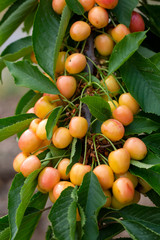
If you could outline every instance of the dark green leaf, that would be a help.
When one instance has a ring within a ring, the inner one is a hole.
[[[158,207],[160,207],[160,197],[152,188],[151,190],[146,193],[146,194],[153,203]]]
[[[8,38],[17,28],[24,20],[25,18],[32,9],[34,9],[37,4],[37,1],[33,0],[27,0],[19,6],[17,10],[12,13],[0,26],[0,47]]]
[[[108,75],[112,74],[115,71],[127,61],[135,52],[138,48],[139,46],[146,37],[146,32],[137,32],[126,35],[119,43],[118,42],[115,46],[109,60],[109,71]]]
[[[157,131],[160,127],[160,123],[154,121],[148,118],[136,116],[134,119],[134,121],[129,125],[125,128],[125,135],[132,135],[136,134],[145,133],[151,134],[152,132]]]
[[[0,0],[0,12],[16,1],[17,0]]]
[[[35,91],[29,90],[20,100],[17,106],[15,114],[17,115],[18,114],[26,113],[29,109],[33,107],[37,101],[42,95],[41,93],[37,93],[33,92]]]
[[[138,102],[144,111],[148,113],[153,113],[159,115],[160,115],[160,110],[159,106],[160,98],[160,72],[156,66],[148,59],[143,58],[142,56],[137,53],[135,53],[121,68],[122,78],[131,94]]]
[[[75,202],[72,195],[73,191],[73,187],[69,187],[62,192],[60,196],[55,203],[52,208],[49,215],[49,220],[51,221],[54,233],[56,238],[58,238],[58,240],[74,240],[76,239],[72,237],[71,232],[72,231],[76,231],[75,226],[71,226],[69,220],[71,217],[69,213],[71,207],[73,202]],[[76,221],[76,210],[74,207],[74,216],[72,216],[75,223]]]
[[[9,240],[10,238],[10,228],[8,227],[6,228],[2,231],[0,233],[0,239],[5,240]]]
[[[111,112],[109,104],[102,98],[98,96],[87,96],[81,99],[81,101],[87,105],[92,115],[99,120],[103,122],[104,121],[108,119],[110,116],[111,118]]]
[[[101,122],[97,120],[92,124],[92,132],[95,133],[101,133],[101,128],[102,122]]]
[[[99,231],[99,235],[98,240],[109,240],[111,239],[118,234],[124,230],[124,229],[121,224],[117,223],[113,223],[107,226],[108,227],[103,228]]]
[[[81,156],[82,147],[82,143],[80,139],[74,138],[72,142],[72,147],[71,151],[70,162],[67,168],[66,173],[67,174],[69,173],[73,165],[79,161]]]
[[[160,53],[158,53],[156,54],[150,58],[151,62],[153,62],[160,71]]]
[[[116,16],[119,22],[120,23],[125,24],[128,28],[130,24],[130,22],[132,12],[137,5],[138,4],[138,0],[134,0],[130,1],[126,0],[120,0],[119,2],[118,0],[118,5],[112,10]]]
[[[54,84],[54,83],[49,80],[45,75],[41,73],[37,67],[32,65],[30,62],[26,61],[18,61],[20,62],[13,63],[9,62],[5,62],[10,72],[14,78],[15,82],[15,84],[20,86],[24,86],[33,90],[36,90],[42,92],[42,93],[59,94],[59,92],[57,88]]]
[[[57,149],[57,148],[53,146],[49,146],[49,148],[51,151],[52,156],[55,157],[60,158],[66,153],[66,149]]]
[[[138,53],[142,55],[142,56],[146,58],[150,58],[154,56],[156,53],[149,49],[145,47],[141,46],[140,46],[138,50]]]
[[[53,231],[51,226],[48,226],[48,228],[46,234],[45,240],[54,240],[53,235]]]
[[[9,227],[8,215],[1,217],[0,220],[0,232],[4,230],[5,228]]]
[[[11,117],[4,118],[0,119],[0,141],[2,141],[7,138],[21,131],[27,127],[29,127],[28,126],[32,120],[36,118],[37,117],[33,114],[21,114],[23,115],[19,115]]]
[[[50,140],[52,137],[53,133],[53,129],[56,125],[59,119],[61,113],[63,109],[62,107],[58,107],[54,109],[50,115],[47,122],[46,126],[47,138]]]
[[[160,156],[160,143],[159,145],[160,141],[160,133],[157,133],[150,135],[142,139],[145,144],[146,144],[148,149],[149,149]]]
[[[83,6],[78,2],[80,1],[74,0],[66,0],[66,2],[70,9],[75,13],[79,15],[83,15],[84,14],[84,10]]]
[[[78,194],[78,201],[80,205],[83,209],[85,213],[86,218],[86,222],[84,228],[84,233],[83,240],[97,240],[99,233],[98,229],[97,216],[100,209],[105,203],[106,202],[106,198],[100,185],[97,178],[94,174],[93,172],[89,172],[84,176],[82,184],[79,189]]]
[[[28,34],[29,34],[30,31],[33,25],[36,12],[37,8],[37,6],[34,10],[33,8],[33,11],[30,12],[26,18],[24,22],[24,28],[22,30]]]

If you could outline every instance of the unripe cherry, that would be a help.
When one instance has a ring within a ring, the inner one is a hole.
[[[29,126],[29,130],[30,128],[35,134],[37,130],[37,128],[38,126],[41,121],[41,119],[37,118],[33,120],[32,121]]]
[[[118,93],[120,89],[120,87],[118,83],[113,75],[108,76],[105,80],[105,83],[109,92],[111,93],[111,96],[116,96]]]
[[[123,147],[124,148],[128,151],[132,159],[136,160],[140,160],[144,159],[147,153],[147,148],[143,141],[136,137],[130,137],[132,138],[128,138],[125,143]]]
[[[103,56],[107,56],[111,54],[113,50],[114,44],[113,40],[112,39],[109,35],[105,34],[100,34],[102,35],[98,35],[95,39],[95,46],[99,54]]]
[[[129,181],[130,179],[133,184],[134,188],[138,185],[138,178],[130,173],[131,172],[126,171],[128,172],[122,174],[118,174],[114,175],[116,176],[116,179],[121,177],[125,177],[129,179]]]
[[[65,69],[71,74],[75,74],[79,73],[84,70],[84,67],[85,69],[87,63],[86,58],[83,54],[79,53],[75,53],[73,54],[68,57],[67,58],[65,64]]]
[[[62,76],[58,77],[56,84],[58,89],[63,96],[69,99],[70,98],[73,96],[76,90],[77,85],[76,80],[73,76]]]
[[[67,147],[72,141],[72,136],[70,134],[68,129],[64,127],[61,127],[57,129],[54,133],[52,139],[52,141],[55,147],[58,148],[62,149]]]
[[[13,167],[16,172],[20,172],[20,168],[25,159],[28,157],[28,154],[26,154],[22,152],[18,154],[14,159],[13,163]]]
[[[119,106],[118,102],[115,100],[111,100],[113,101],[108,101],[109,105],[110,105],[111,111],[112,112]]]
[[[28,129],[29,130],[24,131],[20,137],[18,142],[19,148],[20,148],[22,152],[26,153],[30,153],[33,152],[38,149],[39,146],[41,145],[42,141],[32,130]]]
[[[126,149],[122,148],[116,150],[111,152],[108,157],[109,166],[110,166],[114,173],[119,174],[126,173],[124,172],[128,171],[130,164],[130,155]]]
[[[106,121],[102,123],[101,127],[101,131],[104,136],[108,138],[112,141],[118,141],[122,138],[123,138],[125,130],[122,124],[118,121],[114,119],[110,119],[106,120]]]
[[[134,113],[132,114],[137,114],[139,110],[140,106],[139,108],[139,105],[136,100],[132,97],[130,93],[122,93],[124,94],[120,95],[119,100],[119,105],[126,105],[129,109],[130,107],[130,110]]]
[[[56,66],[55,72],[57,73],[61,73],[64,72],[65,66],[65,57],[68,57],[68,53],[66,56],[66,52],[62,51],[60,52],[59,52],[57,61]]]
[[[57,104],[56,103],[52,103],[52,99],[48,96],[42,96],[36,103],[34,107],[35,114],[41,119],[42,119],[49,116],[49,115],[53,109],[57,107]]]
[[[66,175],[66,171],[68,166],[70,162],[70,159],[65,158],[63,159],[62,159],[58,165],[58,168],[57,168],[60,174],[60,178],[63,180],[68,180],[70,177],[70,173]]]
[[[92,7],[93,9],[94,3],[95,5],[95,0],[86,0],[88,1],[84,0],[78,0],[83,7],[84,9],[84,11],[89,11]]]
[[[47,192],[51,191],[56,184],[60,181],[60,174],[58,170],[52,167],[45,167],[40,173],[38,177],[38,186],[43,190]]]
[[[27,157],[22,164],[20,168],[20,171],[23,175],[25,177],[29,176],[30,174],[41,167],[41,163],[39,159],[39,158],[34,155],[30,155],[32,156]]]
[[[111,35],[115,42],[120,42],[126,35],[130,34],[130,30],[123,24],[119,24],[114,28],[112,29],[111,34]]]
[[[103,164],[101,165],[100,165],[94,168],[93,172],[97,177],[100,184],[104,191],[105,190],[106,190],[112,187],[114,179],[113,171],[112,170],[108,165]]]
[[[74,186],[71,182],[65,181],[61,181],[59,182],[54,186],[53,191],[53,199],[56,201],[59,197],[60,196],[62,191],[67,188],[70,187],[74,187]]]
[[[118,0],[95,0],[95,1],[98,5],[107,9],[113,9],[117,6],[118,2]]]
[[[82,138],[86,135],[88,128],[88,124],[87,120],[83,117],[78,116],[76,117],[72,117],[72,118],[69,124],[69,131],[72,137],[77,138]]]
[[[132,14],[131,18],[130,25],[129,27],[131,32],[135,32],[144,31],[145,29],[145,24],[143,19],[141,15],[137,12],[133,11]]]
[[[54,11],[58,14],[62,14],[64,8],[66,4],[65,0],[53,0],[52,3],[52,7]]]
[[[75,21],[77,22],[73,23],[70,29],[70,34],[71,38],[75,41],[82,41],[86,39],[90,36],[91,30],[91,28],[88,23],[87,23],[83,21]]]
[[[124,105],[120,105],[122,106],[118,106],[112,113],[113,118],[117,120],[123,124],[125,126],[126,126],[133,122],[133,114],[131,110],[126,106]]]
[[[95,7],[94,7],[89,11],[88,16],[89,22],[95,27],[99,29],[107,26],[108,24],[109,19],[108,14],[108,13],[104,8],[97,6]]]
[[[114,196],[120,203],[124,204],[132,201],[134,196],[134,187],[132,182],[127,178],[118,178],[113,184],[112,191]]]
[[[75,163],[71,169],[70,174],[70,179],[73,184],[76,185],[80,186],[83,180],[83,178],[86,173],[91,171],[91,166],[89,165],[84,165],[80,163],[76,163],[76,165]]]

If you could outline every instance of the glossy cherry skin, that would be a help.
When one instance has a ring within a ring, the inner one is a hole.
[[[113,171],[112,170],[108,165],[103,164],[101,165],[100,165],[94,168],[93,172],[97,177],[100,184],[104,191],[105,190],[106,190],[112,187],[114,179]]]
[[[109,95],[113,96],[116,96],[118,93],[120,89],[120,87],[118,83],[113,75],[108,76],[105,80],[105,84],[108,90],[111,94]]]
[[[30,174],[41,167],[41,163],[39,159],[39,158],[34,155],[30,155],[30,156],[26,158],[22,164],[21,163],[20,171],[23,175],[25,177],[29,176]]]
[[[108,101],[109,105],[110,105],[111,111],[112,112],[119,106],[118,102],[115,100],[111,100],[113,101]]]
[[[42,119],[49,116],[49,115],[53,109],[57,107],[57,104],[56,103],[52,103],[52,98],[51,98],[48,96],[42,96],[36,103],[34,107],[35,114],[41,119]]]
[[[130,93],[125,93],[121,95],[120,94],[119,101],[119,105],[126,105],[129,109],[130,107],[130,110],[134,113],[132,114],[137,114],[140,108],[140,107],[136,100],[132,97]]]
[[[107,26],[108,24],[109,19],[108,14],[108,12],[103,8],[99,6],[95,6],[97,7],[94,7],[89,11],[88,16],[89,22],[95,27],[99,29]]]
[[[109,35],[105,34],[100,34],[102,35],[99,35],[95,38],[94,43],[95,41],[95,46],[99,54],[103,56],[107,56],[111,54],[113,50],[114,44],[113,40],[112,39]]]
[[[74,95],[75,91],[76,91],[77,85],[76,79],[72,76],[61,76],[57,78],[56,84],[58,89],[63,96],[69,99],[70,98]]]
[[[88,128],[88,123],[86,119],[82,117],[76,116],[78,117],[73,117],[70,122],[69,125],[69,131],[72,137],[78,138],[82,138],[86,135]]]
[[[58,168],[57,168],[60,174],[60,178],[63,180],[68,180],[70,177],[70,173],[66,175],[66,171],[68,166],[70,162],[70,159],[64,158],[64,160],[63,158],[59,164],[58,163]]]
[[[95,0],[96,3],[100,6],[107,9],[113,9],[117,6],[118,2],[118,0]]]
[[[91,28],[89,24],[83,21],[78,21],[74,23],[73,23],[70,29],[70,34],[71,38],[75,41],[83,41],[89,37],[91,32]]]
[[[62,14],[64,8],[66,4],[65,0],[53,0],[52,3],[52,7],[54,11],[58,14]]]
[[[121,177],[125,177],[129,179],[129,181],[130,179],[133,184],[134,188],[137,186],[138,182],[138,178],[130,173],[131,172],[126,171],[128,172],[122,174],[118,174],[114,175],[116,176],[116,179]]]
[[[104,122],[103,123],[101,126],[101,130],[102,134],[108,138],[112,141],[118,141],[122,138],[123,138],[125,130],[124,129],[123,124],[118,121],[114,119],[109,119]]]
[[[56,66],[55,72],[57,73],[61,73],[64,72],[65,66],[65,58],[69,56],[68,55],[65,51],[60,51],[62,52],[59,52],[57,61]]]
[[[126,126],[133,122],[133,114],[131,110],[126,106],[124,105],[120,105],[122,106],[118,106],[112,113],[113,118],[117,120],[123,124],[125,126]]]
[[[113,195],[120,203],[124,204],[132,201],[134,196],[134,187],[132,182],[127,178],[118,178],[113,184],[112,191]]]
[[[74,184],[70,183],[72,182],[65,181],[61,181],[59,182],[54,186],[53,191],[53,199],[56,201],[59,197],[62,191],[65,189],[69,187],[74,187]]]
[[[67,147],[72,141],[72,136],[70,134],[68,129],[64,127],[61,127],[57,129],[54,133],[52,139],[52,141],[55,147],[58,148],[62,149]]]
[[[86,0],[88,1],[84,0],[78,0],[83,7],[84,9],[84,11],[89,11],[92,7],[93,9],[94,3],[95,5],[95,0]]]
[[[143,141],[138,138],[134,137],[130,137],[132,138],[128,138],[125,143],[123,147],[124,148],[128,151],[132,159],[136,160],[140,160],[144,159],[147,153],[147,148]]]
[[[28,154],[26,154],[22,152],[18,154],[14,159],[13,163],[13,167],[16,172],[20,172],[20,168],[25,159],[28,157]]]
[[[144,31],[145,29],[145,24],[143,19],[141,15],[137,12],[133,11],[132,14],[131,18],[130,25],[129,27],[131,32],[135,32]]]
[[[115,42],[120,42],[124,37],[130,33],[130,30],[123,24],[118,24],[116,27],[111,30],[111,35]]]
[[[71,169],[70,174],[70,179],[73,184],[76,185],[80,186],[83,180],[83,178],[86,173],[91,171],[91,166],[89,165],[84,165],[80,163],[76,163],[76,165],[75,163]]]
[[[37,128],[38,126],[41,121],[41,119],[37,118],[33,120],[32,121],[29,126],[29,130],[30,128],[35,134],[37,130]]]
[[[75,53],[73,54],[68,57],[67,58],[65,64],[65,68],[67,71],[68,72],[71,74],[75,74],[79,73],[84,70],[84,67],[85,69],[87,63],[86,58],[83,54],[79,53]]]

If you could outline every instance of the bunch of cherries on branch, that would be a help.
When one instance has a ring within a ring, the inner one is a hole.
[[[145,158],[147,151],[146,145],[137,137],[125,137],[125,127],[132,123],[136,114],[140,111],[140,106],[126,89],[126,88],[118,72],[108,76],[108,62],[107,58],[112,52],[116,43],[120,42],[128,33],[139,31],[144,31],[145,27],[143,19],[139,13],[133,12],[131,17],[130,28],[128,28],[123,24],[116,25],[112,16],[108,14],[107,9],[112,9],[117,6],[118,0],[107,1],[103,0],[79,0],[86,13],[81,21],[76,21],[71,25],[69,33],[67,37],[77,43],[76,47],[72,47],[68,46],[65,38],[57,61],[54,80],[44,72],[48,78],[55,83],[60,93],[59,95],[43,93],[43,96],[36,102],[34,107],[28,110],[28,113],[33,113],[38,117],[30,123],[29,129],[23,132],[19,139],[18,144],[22,152],[15,157],[13,164],[15,171],[20,172],[26,177],[41,167],[42,161],[39,160],[38,155],[53,145],[56,149],[66,149],[66,155],[60,157],[54,168],[52,164],[52,157],[49,164],[40,173],[38,177],[38,190],[44,193],[49,192],[50,200],[54,203],[58,198],[63,190],[69,186],[80,186],[86,173],[90,171],[94,172],[107,198],[105,207],[111,206],[117,209],[121,208],[126,205],[139,202],[140,196],[140,192],[144,193],[150,189],[147,183],[133,175],[129,171],[130,163],[131,159],[139,161]],[[101,133],[95,133],[91,130],[96,119],[88,122],[83,113],[83,105],[80,100],[87,95],[92,96],[96,95],[102,98],[107,102],[112,114],[112,118],[108,119],[101,124]],[[67,175],[66,170],[70,163],[70,156],[71,144],[74,137],[82,140],[84,147],[79,162],[74,164]],[[63,109],[57,123],[54,127],[51,139],[47,139],[46,126],[48,118],[54,109],[61,105]],[[64,0],[53,0],[52,6],[56,13],[61,14],[66,4]],[[95,49],[91,49],[90,57],[85,53],[89,47],[90,41],[94,42]],[[34,52],[30,58],[36,65],[37,63]],[[99,82],[91,82],[93,72]],[[94,71],[89,68],[92,64]]]

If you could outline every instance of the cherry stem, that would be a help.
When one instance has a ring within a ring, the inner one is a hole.
[[[116,25],[114,21],[112,16],[111,15],[110,13],[109,16],[114,27],[116,27]]]
[[[114,150],[118,150],[117,149],[114,145],[111,140],[102,134],[97,134],[101,136],[102,136],[110,143]]]
[[[44,146],[38,149],[31,154],[32,155],[33,155],[37,152],[44,149],[49,147],[51,145],[48,145]]]
[[[107,164],[108,166],[108,159],[104,157],[101,153],[98,154],[102,157],[100,158],[104,158],[101,160],[104,161],[106,165]]]
[[[60,158],[60,160],[63,158],[71,156],[69,155],[65,155],[63,156],[57,156],[49,158],[42,160],[41,161],[41,162],[50,161],[55,159]]]
[[[100,164],[100,163],[97,150],[96,145],[96,144],[95,140],[98,135],[99,134],[97,134],[93,136],[93,143],[95,151],[96,157],[98,164],[99,166]]]
[[[120,86],[123,92],[126,93],[126,92],[122,85],[116,76],[114,74],[114,78],[115,78],[117,82]]]
[[[95,162],[95,158],[93,158],[91,167],[91,171],[93,171],[94,166]]]
[[[83,53],[86,43],[86,39],[83,43],[81,51],[81,53]]]
[[[87,134],[85,137],[85,147],[84,154],[83,165],[85,165],[86,158],[87,150]]]

